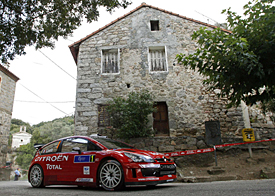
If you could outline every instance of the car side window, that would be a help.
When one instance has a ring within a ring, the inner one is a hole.
[[[103,150],[101,148],[92,142],[90,141],[88,141],[87,151],[98,151]]]
[[[72,148],[73,149],[75,147],[79,147],[81,151],[87,151],[87,148],[88,140],[81,138],[70,138],[63,140],[61,151],[62,152],[73,152]]]
[[[42,154],[40,155],[49,154],[56,153],[60,151],[58,150],[60,145],[61,141],[56,141],[58,142],[55,142],[41,149],[40,153]]]
[[[98,151],[102,149],[90,141],[87,140],[82,138],[69,138],[64,140],[63,141],[61,151],[62,152],[73,152],[72,148],[73,149],[75,147],[79,147],[81,151]]]

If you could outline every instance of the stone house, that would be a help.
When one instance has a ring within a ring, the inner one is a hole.
[[[20,79],[12,73],[7,69],[4,66],[0,65],[0,166],[4,166],[6,164],[6,160],[8,143],[9,136],[11,123],[12,114],[14,99],[15,94],[16,82]]]
[[[146,89],[154,94],[158,112],[153,114],[151,118],[153,127],[157,136],[142,142],[142,139],[134,142],[143,143],[139,147],[161,151],[167,151],[194,148],[198,141],[189,137],[205,136],[205,121],[218,121],[222,137],[235,133],[245,127],[245,119],[242,107],[226,109],[227,100],[218,98],[215,91],[210,93],[202,83],[203,76],[177,63],[175,56],[180,53],[189,54],[195,51],[197,43],[191,39],[192,33],[202,27],[212,29],[217,27],[143,3],[135,9],[69,46],[77,67],[77,78],[75,124],[75,134],[82,135],[88,135],[96,133],[104,133],[109,124],[104,108],[108,101],[117,96],[126,97],[129,92]]]

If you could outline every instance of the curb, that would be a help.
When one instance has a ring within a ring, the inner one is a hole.
[[[220,176],[216,175],[218,176],[190,176],[182,177],[178,177],[178,182],[189,183],[193,183],[206,182],[221,181],[225,181],[238,180],[238,177],[234,175],[224,176]]]

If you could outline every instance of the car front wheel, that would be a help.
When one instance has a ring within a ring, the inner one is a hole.
[[[123,188],[124,187],[124,183],[123,170],[121,165],[118,161],[114,160],[106,160],[101,166],[99,172],[99,179],[100,183],[105,190],[118,190]]]
[[[44,175],[43,177],[43,170],[40,165],[35,165],[31,168],[30,173],[30,182],[32,186],[33,187],[37,188],[45,186],[43,184]]]

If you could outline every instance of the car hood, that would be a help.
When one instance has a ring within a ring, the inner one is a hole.
[[[151,151],[136,149],[118,149],[115,151],[125,152],[139,154],[149,156],[154,159],[169,159],[170,161],[170,158],[161,153],[155,152],[156,151]]]

